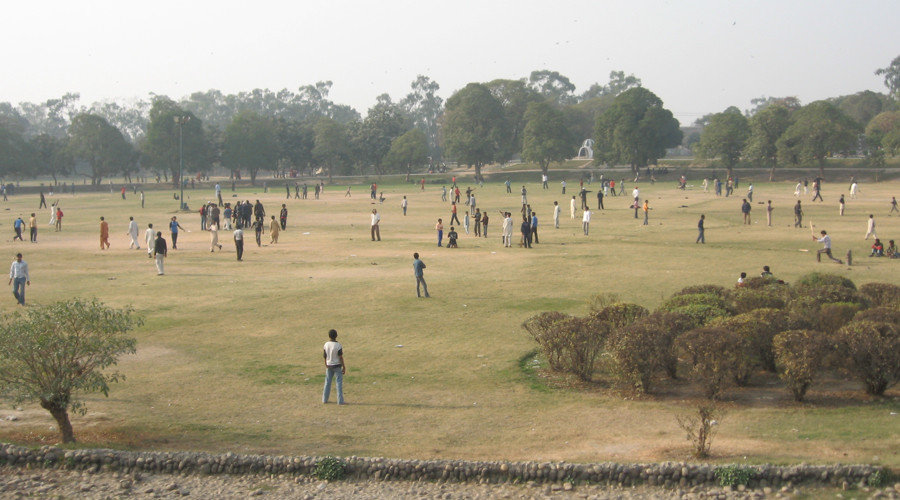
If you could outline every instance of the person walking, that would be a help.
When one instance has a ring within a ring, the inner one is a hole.
[[[29,224],[30,240],[32,243],[36,243],[37,233],[37,229],[36,214],[32,212],[29,220]]]
[[[286,204],[282,204],[282,206],[279,217],[280,225],[280,229],[285,231],[286,227],[286,223],[288,215],[288,211],[286,207]]]
[[[406,196],[403,196],[403,198],[401,201],[401,207],[403,216],[407,216],[408,201]]]
[[[130,237],[131,241],[129,248],[134,248],[140,250],[139,241],[139,229],[137,224],[134,220],[133,216],[129,216],[129,224],[128,231],[126,234]]]
[[[148,254],[148,258],[152,258],[154,249],[155,232],[153,229],[153,224],[149,222],[148,227],[145,231],[145,241],[147,249]]]
[[[222,249],[222,245],[218,243],[218,233],[219,227],[217,223],[213,222],[208,228],[210,235],[210,252],[214,252],[217,246],[220,251]]]
[[[556,229],[560,228],[559,227],[559,220],[561,209],[557,201],[553,201],[553,210],[554,224]]]
[[[110,245],[109,240],[109,228],[108,224],[101,215],[100,220],[100,246],[101,250],[109,249]]]
[[[441,200],[444,202],[448,201],[447,198],[447,191],[446,186],[442,186],[442,191]]]
[[[746,198],[742,200],[741,210],[743,217],[743,224],[751,225],[751,221],[750,217],[751,205]]]
[[[156,238],[154,244],[154,254],[156,267],[159,275],[164,275],[164,260],[167,255],[167,245],[166,241],[162,236],[162,231],[156,233]]]
[[[452,224],[456,221],[455,223],[457,224],[461,224],[461,223],[457,215],[457,206],[455,201],[451,203],[451,218],[449,223]]]
[[[419,258],[419,254],[417,252],[413,254],[414,259],[413,264],[414,273],[416,280],[416,289],[417,297],[421,298],[420,284],[424,294],[425,299],[430,297],[424,277],[424,270],[426,267],[425,263]]]
[[[870,236],[878,238],[875,230],[875,226],[874,215],[870,214],[869,218],[867,221],[867,229],[865,237],[865,240],[868,240]]]
[[[705,221],[705,214],[701,214],[700,218],[697,225],[698,231],[698,236],[695,243],[705,244],[705,227],[704,229]]]
[[[795,221],[794,228],[802,228],[802,221],[803,213],[800,200],[798,200],[794,207]]]
[[[589,232],[589,226],[591,219],[591,212],[589,209],[585,209],[583,213],[583,219],[582,217],[583,227],[584,236],[588,236]]]
[[[22,232],[24,227],[24,222],[21,217],[17,217],[14,221],[14,229],[15,235],[13,241],[17,240],[24,241],[22,236]]]
[[[170,221],[169,226],[170,231],[172,240],[172,246],[173,250],[177,248],[177,239],[180,229],[184,229],[177,220],[176,216],[173,216]]]
[[[261,235],[263,231],[264,226],[264,222],[262,218],[256,218],[253,223],[253,227],[255,235],[255,239],[258,247],[261,247]]]
[[[9,285],[13,285],[13,294],[15,298],[20,306],[25,306],[25,289],[26,285],[30,286],[30,277],[27,262],[24,261],[21,253],[17,253],[15,259],[12,263],[9,275]]]
[[[40,199],[39,210],[42,208],[47,208],[47,205],[45,197],[43,192],[41,189],[40,194]],[[52,188],[51,190],[51,196],[52,194]]]
[[[242,261],[243,251],[244,236],[242,228],[239,226],[237,226],[233,233],[237,258],[237,261]]]
[[[377,209],[373,209],[371,216],[371,235],[372,241],[376,241],[377,236],[377,241],[381,241],[380,234],[380,229],[379,225],[381,218],[380,214],[377,213]]]
[[[650,208],[649,207],[649,200],[645,199],[642,206],[643,215],[644,215],[643,225],[648,225],[649,213]]]
[[[275,215],[271,216],[270,229],[270,244],[277,244],[279,235],[281,228],[281,226],[277,220],[276,222]]]
[[[142,189],[140,192],[140,196],[141,208],[143,209],[145,206],[145,197],[144,192]]]
[[[817,179],[814,181],[813,186],[814,192],[814,196],[812,199],[813,203],[817,199],[820,201],[824,202],[824,201],[821,195],[821,179]]]
[[[772,226],[772,214],[773,210],[772,201],[768,199],[766,209],[767,222],[767,226]]]
[[[898,209],[898,203],[895,196],[893,196],[891,202],[891,209],[889,213],[889,217],[894,212],[900,212],[900,209]]]
[[[828,236],[826,231],[822,230],[820,233],[822,238],[817,238],[814,236],[812,236],[813,240],[823,244],[823,248],[817,251],[816,255],[817,259],[817,262],[821,262],[821,256],[824,252],[831,260],[840,264],[844,264],[842,260],[834,258],[832,254],[832,244],[830,236]]]
[[[326,372],[322,400],[323,404],[327,404],[330,396],[332,381],[335,380],[338,406],[346,404],[344,399],[343,388],[343,376],[346,372],[346,367],[343,355],[342,345],[337,340],[337,330],[331,329],[328,333],[330,340],[324,344],[323,353],[325,362]]]

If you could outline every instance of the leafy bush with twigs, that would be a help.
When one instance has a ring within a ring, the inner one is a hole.
[[[695,458],[707,458],[711,447],[712,441],[716,433],[716,427],[718,423],[725,415],[723,410],[714,404],[709,402],[705,402],[698,405],[695,412],[683,415],[676,415],[677,424],[686,432],[686,439],[691,443],[693,448],[692,453]]]
[[[854,290],[858,289],[857,288],[853,281],[845,277],[833,274],[816,272],[811,272],[800,277],[795,284],[798,286],[812,287],[831,286],[838,286]]]
[[[754,289],[744,287],[733,290],[728,296],[729,302],[729,308],[737,314],[749,312],[758,309],[781,309],[785,307],[786,303],[785,297],[780,293],[774,293],[770,290],[766,289]]]
[[[702,284],[700,285],[694,285],[686,287],[672,295],[675,296],[701,294],[707,294],[725,297],[728,292],[726,288],[719,285],[711,284]]]
[[[620,328],[632,323],[638,319],[648,315],[649,311],[641,305],[622,302],[616,302],[591,313],[591,318],[596,321],[607,325],[610,330]]]
[[[819,332],[811,330],[790,330],[779,333],[774,339],[774,347],[777,363],[779,367],[779,376],[785,383],[793,395],[796,401],[802,401],[818,370],[822,364],[825,355],[829,348],[829,343],[826,336]]]
[[[858,290],[875,306],[895,308],[900,308],[900,286],[894,284],[874,282],[863,285]]]
[[[690,377],[701,389],[705,397],[712,399],[718,399],[729,386],[733,384],[743,348],[743,340],[739,335],[721,327],[704,327],[689,331],[678,337],[676,345],[689,361],[691,367]]]
[[[583,380],[588,381],[592,380],[595,364],[598,357],[602,353],[608,331],[604,325],[599,325],[590,318],[570,317],[555,323],[554,327],[560,329],[560,333],[564,341],[564,348],[562,352],[562,362],[565,370],[574,374]]]
[[[775,357],[772,345],[773,338],[787,327],[787,319],[784,313],[775,309],[757,309],[752,311],[734,316],[715,319],[709,325],[726,329],[738,336],[742,340],[739,344],[741,351],[735,366],[735,383],[739,386],[746,386],[755,370],[761,368],[775,372]]]
[[[886,390],[900,379],[900,329],[893,323],[865,321],[851,321],[838,331],[835,337],[839,357],[846,360],[845,368],[862,382],[867,393],[873,395],[883,395]]]
[[[900,308],[895,308],[879,306],[860,311],[854,316],[853,321],[869,321],[890,323],[895,325],[900,326]]]
[[[524,322],[522,326],[531,336],[535,340],[546,359],[551,369],[555,371],[560,371],[564,369],[562,358],[566,343],[563,335],[561,329],[557,327],[557,323],[572,317],[555,311],[553,312],[544,312],[533,316]]]

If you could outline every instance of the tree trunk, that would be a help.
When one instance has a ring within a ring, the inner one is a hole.
[[[475,171],[475,177],[476,183],[481,176],[481,172],[482,166],[479,162],[474,165]]]
[[[74,435],[73,429],[65,406],[46,400],[41,399],[40,405],[45,409],[48,410],[56,421],[57,422],[63,443],[73,443],[76,441]]]
[[[773,182],[775,177],[775,173],[776,165],[777,164],[773,163],[770,169],[769,174],[769,182]]]
[[[251,186],[255,186],[255,182],[258,171],[258,169],[256,169],[250,168],[249,171],[251,179]]]
[[[548,175],[549,173],[549,161],[541,161],[541,170],[543,175]]]
[[[729,165],[727,166],[726,167],[727,173],[727,177],[729,178],[733,178],[733,166]]]

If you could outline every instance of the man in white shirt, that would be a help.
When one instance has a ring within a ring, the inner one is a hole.
[[[242,261],[243,249],[243,232],[240,226],[238,226],[233,233],[237,257],[237,261]]]
[[[153,258],[153,254],[155,237],[155,232],[153,229],[153,224],[149,222],[148,228],[145,232],[145,240],[148,252],[148,258]]]
[[[559,229],[559,219],[561,208],[558,204],[558,202],[554,200],[553,214],[555,226],[555,228]]]
[[[372,241],[376,241],[376,236],[378,241],[380,241],[380,230],[379,225],[381,217],[377,212],[377,209],[373,209],[371,217],[371,235]]]
[[[403,198],[401,202],[401,206],[403,214],[405,217],[407,215],[408,201],[406,196],[403,196]]]
[[[572,198],[570,202],[570,215],[571,219],[575,219],[576,203],[576,197],[572,195]]]
[[[15,259],[12,263],[10,270],[10,275],[9,284],[13,286],[13,294],[19,305],[25,306],[25,286],[30,284],[30,280],[27,262],[23,261],[23,257],[21,253],[17,253]]]
[[[548,184],[548,175],[544,174],[542,174],[542,188],[545,189],[549,189]]]
[[[129,248],[133,248],[140,249],[138,238],[139,238],[139,230],[138,226],[133,217],[129,217],[130,222],[129,223],[128,234],[131,239],[131,243]]]
[[[342,380],[343,376],[346,372],[346,368],[343,356],[342,345],[336,341],[337,332],[334,328],[329,331],[329,341],[324,344],[323,355],[325,361],[326,373],[322,400],[323,404],[327,404],[331,391],[332,379],[335,379],[337,396],[339,405],[345,405],[342,387]]]
[[[590,209],[585,209],[583,213],[583,228],[584,234],[586,237],[589,233],[589,226],[591,218],[591,213]]]
[[[825,230],[820,231],[822,238],[811,237],[819,243],[823,243],[823,248],[817,251],[817,261],[821,263],[821,256],[824,252],[831,260],[840,264],[844,264],[842,260],[834,258],[831,251],[831,238],[827,234]]]
[[[640,194],[639,190],[636,185],[632,192],[633,198],[634,218],[637,219],[638,217],[638,212],[640,208]]]
[[[874,215],[871,213],[867,222],[867,231],[865,237],[866,241],[871,236],[877,239],[878,237],[875,231],[875,226]]]

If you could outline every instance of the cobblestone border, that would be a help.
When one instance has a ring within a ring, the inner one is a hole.
[[[616,463],[575,464],[563,462],[520,462],[441,460],[409,460],[356,457],[342,457],[347,478],[361,480],[391,481],[398,480],[493,484],[497,483],[602,484],[623,486],[642,485],[668,487],[684,487],[718,485],[716,469],[738,467],[751,473],[746,486],[752,488],[794,486],[803,484],[845,487],[849,485],[865,486],[885,481],[889,472],[882,467],[869,465],[806,465],[781,466],[769,465],[745,466],[698,464],[679,462],[622,464]],[[51,445],[34,449],[0,442],[0,465],[54,468],[73,470],[109,471],[208,475],[212,474],[313,476],[317,462],[324,457],[248,455],[230,453],[214,454],[195,452],[140,452],[99,449],[65,450]]]

